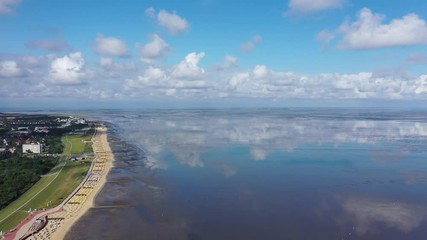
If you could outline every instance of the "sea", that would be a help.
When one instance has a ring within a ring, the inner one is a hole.
[[[74,225],[66,239],[223,240],[335,239],[339,240],[346,239],[427,239],[427,112],[377,109],[262,109],[121,110],[103,110],[82,112],[88,119],[102,121],[109,127],[109,140],[116,160],[105,185],[96,198],[95,205]]]

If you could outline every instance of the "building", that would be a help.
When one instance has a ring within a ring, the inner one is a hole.
[[[47,127],[35,127],[35,128],[34,132],[43,133],[49,133],[49,128]]]
[[[32,143],[30,144],[24,144],[22,145],[23,153],[33,153],[40,154],[43,150],[43,145],[39,143]]]

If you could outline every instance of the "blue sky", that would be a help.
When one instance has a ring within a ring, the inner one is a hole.
[[[319,105],[342,106],[344,102],[362,106],[385,105],[410,101],[421,105],[427,97],[427,15],[427,2],[422,0],[405,1],[389,0],[344,0],[236,1],[214,0],[186,1],[104,1],[16,0],[0,0],[0,100],[6,107],[42,107],[81,106],[102,107],[111,106],[162,107],[245,106],[315,106]]]

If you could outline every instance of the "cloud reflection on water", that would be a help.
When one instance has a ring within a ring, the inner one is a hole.
[[[412,149],[405,147],[405,142],[412,147],[422,144],[427,135],[427,123],[411,121],[389,120],[346,120],[330,118],[281,118],[276,116],[262,115],[254,116],[205,113],[189,115],[185,113],[139,116],[134,118],[128,115],[124,121],[119,122],[120,128],[124,129],[123,136],[145,151],[147,155],[147,164],[153,168],[166,169],[167,165],[162,154],[167,152],[172,154],[176,160],[182,164],[194,167],[202,167],[206,165],[202,156],[206,149],[213,147],[223,147],[231,144],[250,148],[249,153],[254,160],[266,160],[272,151],[284,151],[291,152],[295,149],[310,146],[321,146],[330,145],[336,148],[344,144],[362,144],[373,145],[382,141],[399,142],[401,147],[399,154],[392,154],[378,150],[374,152],[380,162],[403,156]]]
[[[345,211],[352,216],[351,218],[355,226],[355,230],[358,234],[362,235],[376,227],[375,223],[380,222],[388,226],[405,232],[409,232],[419,226],[426,217],[427,213],[427,209],[423,206],[398,202],[383,199],[369,198],[354,197],[345,199],[342,203],[342,205]]]
[[[178,210],[178,214],[171,214],[168,223],[173,222],[184,232],[189,231],[191,236],[198,236],[202,239],[228,239],[232,236],[241,236],[233,239],[276,239],[281,236],[285,239],[338,239],[349,236],[347,230],[354,228],[352,238],[359,239],[403,239],[407,236],[414,237],[425,236],[427,209],[424,205],[426,195],[422,189],[426,182],[426,170],[420,162],[426,154],[427,122],[422,117],[398,118],[379,115],[374,119],[370,116],[359,116],[359,112],[352,112],[348,118],[345,114],[327,114],[325,110],[307,114],[284,114],[280,111],[229,111],[167,110],[161,111],[139,111],[107,115],[118,130],[118,136],[127,143],[144,150],[146,158],[142,158],[149,173],[159,181],[159,196],[166,196],[168,203],[157,204],[157,198],[147,204],[147,194],[152,195],[144,183],[127,190],[127,200],[141,209],[150,209],[156,219],[162,219],[165,205]],[[132,167],[123,169],[123,174],[128,178],[140,179],[142,170]],[[139,216],[134,216],[136,226]]]

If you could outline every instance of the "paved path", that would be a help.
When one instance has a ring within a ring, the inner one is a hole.
[[[47,215],[52,214],[59,211],[62,211],[62,206],[57,206],[55,208],[43,211],[37,211],[33,213],[32,214],[32,215],[28,217],[16,228],[17,230],[13,232],[15,234],[10,235],[6,235],[4,239],[7,240],[20,239],[27,233],[29,229],[37,219],[40,219]]]
[[[20,224],[13,233],[14,234],[9,234],[3,239],[8,240],[16,240],[20,239],[25,236],[28,232],[29,229],[36,220],[60,211],[64,211],[64,205],[74,196],[87,180],[92,172],[93,169],[96,162],[97,155],[95,157],[92,161],[90,168],[87,173],[85,178],[84,179],[80,184],[63,202],[56,207],[48,210],[39,212],[27,220],[27,219]],[[92,136],[92,141],[94,140],[97,133],[97,130],[95,126],[95,130],[93,135]],[[72,142],[70,142],[67,137],[66,139],[70,144],[70,151],[71,153],[72,146]],[[65,162],[58,174],[60,173],[65,165]]]
[[[56,173],[57,175],[45,186],[38,192],[27,201],[20,206],[4,218],[0,220],[0,224],[1,223],[18,211],[21,209],[36,197],[43,191],[57,178],[59,174],[63,169],[66,164],[65,160],[64,162],[60,170]],[[72,142],[69,141],[67,137],[66,139],[70,144],[70,151],[71,153],[72,146]],[[67,159],[69,155],[64,159],[66,160]]]

